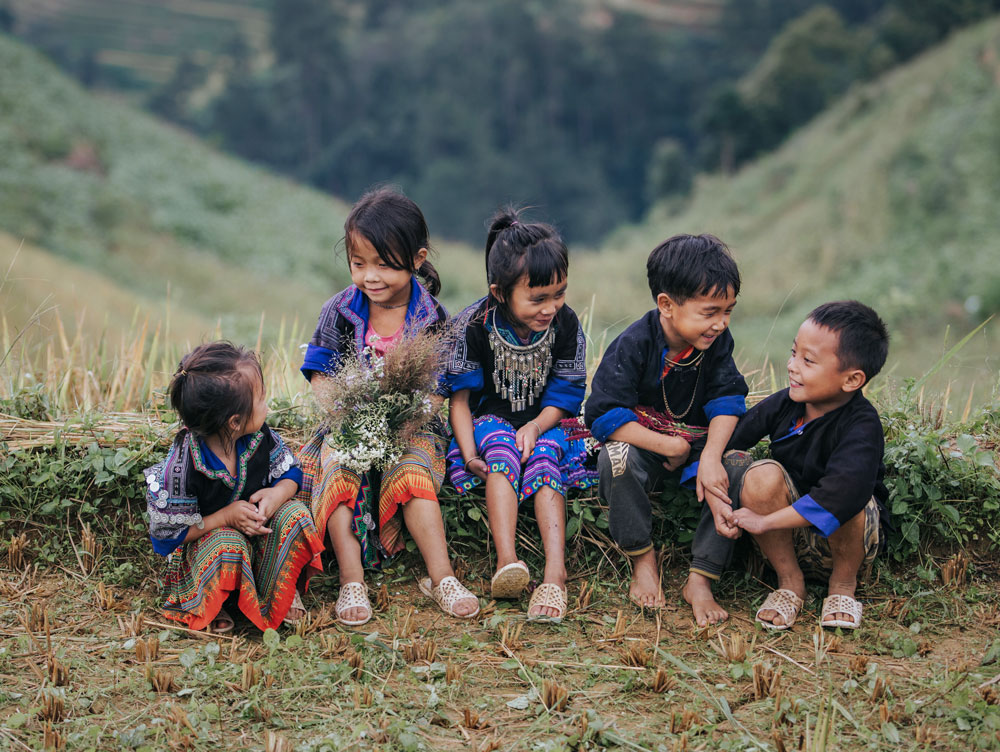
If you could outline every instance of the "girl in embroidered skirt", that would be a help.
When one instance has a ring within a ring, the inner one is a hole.
[[[381,474],[356,472],[336,462],[321,430],[299,453],[305,478],[298,498],[309,500],[317,527],[329,534],[340,571],[341,590],[336,605],[337,618],[346,625],[363,625],[373,616],[364,580],[364,566],[373,566],[404,548],[398,512],[401,506],[403,521],[413,537],[427,567],[428,577],[420,580],[420,589],[453,617],[470,618],[479,613],[478,599],[457,580],[450,562],[437,494],[444,478],[444,442],[442,431],[431,426],[416,435],[398,462]],[[428,328],[442,327],[448,314],[433,296],[441,287],[436,271],[427,259],[429,245],[427,224],[415,203],[397,191],[383,188],[367,193],[354,206],[345,223],[345,246],[353,284],[324,303],[301,369],[320,401],[342,358],[349,354],[361,356],[367,347],[380,356],[402,338]]]
[[[197,630],[210,625],[216,632],[229,632],[234,622],[222,605],[234,593],[239,608],[260,630],[299,620],[305,613],[299,593],[314,570],[319,572],[322,543],[306,506],[293,500],[302,478],[293,454],[265,422],[267,407],[261,368],[255,354],[224,341],[200,346],[184,357],[169,386],[171,404],[184,424],[165,459],[144,471],[151,538],[155,552],[168,557],[164,616]]]
[[[527,618],[559,621],[566,610],[565,529],[565,495],[568,487],[584,488],[596,483],[596,472],[584,470],[585,446],[582,440],[573,440],[560,425],[561,419],[578,414],[586,389],[585,339],[575,312],[564,304],[568,277],[568,249],[552,227],[538,223],[521,224],[514,210],[505,210],[494,217],[486,241],[486,263],[489,294],[463,312],[457,320],[458,338],[449,361],[447,384],[451,391],[450,417],[454,435],[448,454],[450,479],[462,494],[484,482],[488,516],[499,562],[490,586],[494,598],[518,598],[529,583],[529,570],[514,552],[518,503],[532,496],[546,559],[542,583],[532,593]]]

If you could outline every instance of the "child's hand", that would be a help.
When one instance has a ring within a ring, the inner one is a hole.
[[[682,466],[685,462],[690,454],[691,446],[687,441],[682,438],[675,436],[668,436],[664,435],[662,437],[662,445],[663,449],[660,453],[664,455],[667,459],[663,464],[666,469],[672,472]]]
[[[488,467],[484,460],[478,456],[466,462],[465,469],[479,478],[484,482],[487,480],[488,471]]]
[[[757,535],[761,533],[768,532],[767,515],[760,515],[747,508],[741,508],[732,512],[732,518],[735,525],[742,530],[744,530],[753,535]]]
[[[521,461],[523,465],[530,456],[540,435],[541,431],[538,425],[534,421],[530,421],[516,431],[515,442],[517,449],[522,452]]]
[[[247,501],[238,500],[225,507],[226,515],[225,522],[227,526],[234,527],[245,535],[250,536],[271,533],[271,529],[264,526],[267,520],[256,506]]]
[[[721,462],[722,461],[706,459],[703,455],[698,467],[696,486],[698,501],[705,501],[710,495],[722,503],[731,506],[731,501],[728,495],[728,476]]]
[[[712,496],[707,496],[706,500],[712,513],[717,533],[722,536],[734,540],[740,537],[741,531],[737,525],[734,511],[729,504],[720,502]]]
[[[260,513],[265,521],[270,520],[278,510],[289,498],[282,488],[275,487],[267,487],[259,490],[250,496],[249,503],[256,505]]]

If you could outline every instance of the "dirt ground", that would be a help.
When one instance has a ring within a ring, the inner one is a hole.
[[[733,617],[722,627],[696,630],[678,594],[684,571],[666,569],[667,608],[643,613],[627,601],[627,582],[612,569],[588,572],[570,582],[570,612],[560,625],[524,622],[525,603],[487,603],[472,623],[450,619],[419,593],[413,580],[416,562],[409,558],[368,582],[379,598],[374,620],[355,630],[339,627],[330,619],[337,588],[336,577],[315,578],[305,600],[311,616],[299,629],[263,634],[243,620],[231,636],[196,634],[170,628],[157,611],[157,590],[151,578],[131,586],[109,584],[68,562],[43,569],[0,569],[0,749],[125,749],[408,750],[561,750],[619,748],[633,750],[709,750],[1000,749],[1000,597],[995,570],[980,562],[945,586],[933,561],[905,573],[880,569],[878,580],[864,589],[865,614],[862,629],[845,635],[816,629],[822,588],[817,585],[792,631],[765,632],[753,624],[752,615],[767,586],[746,576],[726,577],[718,596]],[[479,594],[488,591],[485,562],[465,576]]]

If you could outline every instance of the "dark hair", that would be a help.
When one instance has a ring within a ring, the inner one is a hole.
[[[888,354],[889,336],[886,325],[872,308],[858,301],[835,301],[820,305],[809,314],[808,319],[837,334],[839,340],[836,353],[841,369],[859,369],[865,374],[866,383],[876,376],[884,365]]]
[[[558,233],[551,225],[543,223],[521,223],[519,210],[506,208],[497,212],[491,220],[485,246],[487,280],[489,285],[497,285],[500,296],[490,295],[491,299],[509,319],[508,301],[519,280],[526,274],[529,287],[545,286],[565,279],[568,274],[568,248]]]
[[[251,415],[254,407],[256,383],[253,374],[263,383],[261,366],[256,353],[226,341],[219,341],[201,345],[183,357],[168,387],[171,405],[190,432],[199,439],[218,434],[228,446],[238,437],[232,436],[227,422],[235,415],[246,421]]]
[[[728,247],[718,238],[709,234],[694,235],[680,234],[667,239],[651,252],[647,261],[647,278],[651,293],[655,301],[659,294],[664,293],[677,303],[682,304],[692,297],[700,295],[724,296],[731,288],[735,296],[739,294],[741,281],[739,271]]]
[[[428,227],[423,214],[417,205],[400,191],[390,187],[379,187],[364,194],[354,205],[345,222],[345,243],[349,258],[351,252],[352,236],[356,233],[365,238],[373,247],[382,261],[392,269],[405,270],[422,278],[425,286],[432,295],[438,295],[441,287],[440,278],[435,268],[427,259],[416,269],[415,260],[421,248],[431,250]]]

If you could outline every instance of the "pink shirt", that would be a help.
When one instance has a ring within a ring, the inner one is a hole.
[[[405,321],[394,334],[387,336],[380,335],[369,325],[366,330],[365,337],[365,345],[371,348],[373,352],[380,356],[384,356],[387,350],[391,348],[400,339],[405,323]]]

